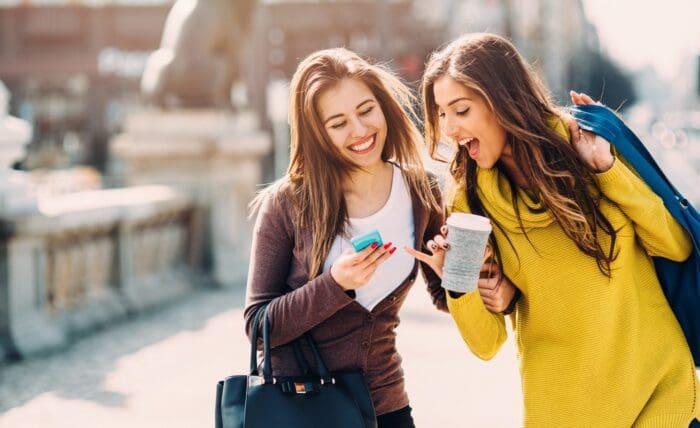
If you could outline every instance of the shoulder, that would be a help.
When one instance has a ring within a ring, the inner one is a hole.
[[[453,212],[469,212],[469,209],[466,196],[466,183],[462,182],[458,182],[450,175],[447,179],[445,185],[444,197],[447,216]]]
[[[549,116],[546,120],[548,126],[560,136],[567,141],[571,140],[570,130],[568,125],[565,121],[561,116]]]
[[[433,209],[440,209],[442,198],[442,188],[440,176],[426,169],[421,165],[409,168],[404,167],[394,164],[394,165],[401,173],[404,179],[403,181],[407,188],[414,203],[419,203]]]
[[[270,216],[280,219],[284,217],[285,221],[290,219],[290,209],[294,204],[294,186],[286,175],[259,191],[253,200],[250,205],[251,211],[251,215],[257,214],[258,218]]]
[[[441,189],[440,182],[440,176],[433,172],[429,170],[425,170],[426,177],[428,182],[428,184],[433,192],[438,191],[439,193]]]

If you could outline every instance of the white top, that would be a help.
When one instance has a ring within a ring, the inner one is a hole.
[[[415,260],[403,248],[407,246],[414,247],[414,222],[411,196],[400,169],[394,165],[391,191],[388,200],[380,210],[370,216],[362,218],[349,218],[348,238],[338,235],[334,241],[324,264],[324,272],[329,270],[332,264],[343,252],[352,247],[349,238],[377,229],[385,244],[391,242],[397,249],[391,257],[380,266],[366,285],[355,290],[356,294],[355,300],[370,311],[404,281],[413,268]]]

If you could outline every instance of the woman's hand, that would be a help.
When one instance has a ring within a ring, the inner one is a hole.
[[[443,271],[445,255],[446,251],[448,251],[450,247],[446,238],[447,236],[447,226],[443,225],[440,229],[441,234],[437,235],[431,240],[427,241],[426,245],[430,252],[430,254],[424,253],[410,247],[405,247],[405,250],[412,256],[420,261],[426,263],[441,279],[443,276]]]
[[[571,121],[567,121],[572,132],[572,143],[584,163],[596,173],[601,173],[610,169],[614,162],[610,144],[607,140],[600,136],[590,132],[581,130],[576,123],[576,131],[574,131]],[[589,96],[583,93],[577,93],[574,91],[570,91],[570,96],[573,103],[579,105],[588,105],[595,104],[600,105],[600,103],[595,101]]]
[[[341,255],[331,266],[330,273],[334,280],[345,290],[353,290],[361,287],[367,284],[378,267],[390,257],[396,249],[390,242],[380,247],[375,243],[358,252],[350,249]]]
[[[494,313],[501,313],[508,307],[516,292],[516,288],[508,278],[502,274],[499,266],[490,258],[482,264],[481,273],[481,277],[478,282],[478,290],[485,307],[490,311]]]
[[[577,105],[602,105],[602,103],[594,101],[591,97],[584,93],[578,93],[572,90],[570,92],[570,96],[573,103]]]

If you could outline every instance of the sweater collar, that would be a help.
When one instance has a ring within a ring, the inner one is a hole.
[[[505,229],[511,232],[520,233],[527,232],[532,229],[546,227],[554,221],[550,211],[543,207],[542,203],[534,198],[524,190],[516,186],[512,187],[507,177],[496,168],[482,169],[477,170],[478,195],[488,209],[493,219]],[[517,192],[517,203],[522,226],[518,220],[513,204],[513,191]]]

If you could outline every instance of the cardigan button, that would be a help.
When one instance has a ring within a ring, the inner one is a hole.
[[[368,349],[370,345],[369,341],[366,341],[366,340],[361,343],[361,347],[364,349]]]
[[[389,301],[393,303],[397,300],[397,297],[394,295],[390,295],[389,297]]]

